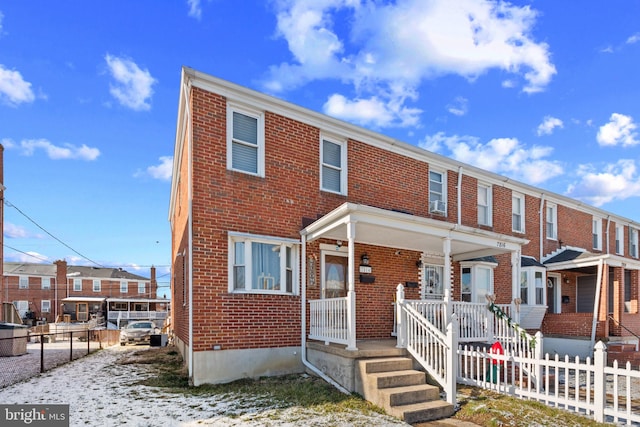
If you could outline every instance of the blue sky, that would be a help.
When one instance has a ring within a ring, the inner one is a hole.
[[[148,267],[155,264],[167,282],[170,259],[170,230],[167,218],[181,66],[187,66],[363,126],[462,161],[598,206],[639,222],[640,218],[640,136],[637,126],[640,115],[640,2],[560,2],[548,0],[505,2],[470,0],[414,0],[380,1],[334,0],[242,1],[215,0],[153,1],[0,1],[0,140],[5,147],[5,261],[51,262],[63,257],[73,264],[117,265],[148,276]]]

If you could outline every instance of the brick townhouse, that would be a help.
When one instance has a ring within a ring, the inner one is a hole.
[[[155,310],[157,286],[155,267],[151,267],[151,279],[140,276],[119,268],[108,268],[81,266],[68,266],[66,261],[58,260],[51,264],[12,262],[4,262],[2,282],[0,286],[0,301],[14,303],[22,318],[30,318],[31,323],[39,321],[49,323],[63,320],[66,313],[68,321],[88,321],[92,314],[106,319],[107,309],[125,311]]]
[[[486,306],[488,301],[516,306],[520,325],[532,333],[540,329],[546,336],[610,338],[640,331],[638,308],[638,233],[639,223],[567,197],[512,180],[185,67],[181,78],[169,217],[172,233],[172,321],[177,346],[184,355],[193,384],[224,382],[239,378],[299,372],[314,364],[306,358],[306,346],[315,341],[341,343],[347,351],[355,351],[364,340],[390,338],[395,326],[393,303],[400,283],[409,299],[434,299]],[[338,312],[332,302],[343,304],[335,328],[342,338],[332,339],[331,332],[318,333],[320,323]]]

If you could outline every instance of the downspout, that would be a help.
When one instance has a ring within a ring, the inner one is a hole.
[[[592,326],[591,341],[591,348],[593,349],[595,345],[595,339],[597,324],[599,307],[600,303],[600,296],[602,283],[604,260],[600,259],[599,261],[597,273],[596,292],[594,306]]]
[[[606,253],[608,254],[610,253],[609,242],[609,233],[610,227],[611,217],[609,214],[607,217],[607,223],[605,235],[606,235]]]
[[[189,286],[188,305],[189,303],[188,330],[189,343],[188,350],[188,376],[193,382],[193,368],[194,364],[193,343],[193,229],[192,231],[193,224],[192,217],[193,213],[192,168],[193,155],[192,148],[192,125],[190,116],[189,101],[189,94],[190,82],[183,86],[185,95],[185,104],[187,123],[188,159],[188,226],[188,257],[189,279]]]
[[[307,360],[306,345],[306,289],[307,285],[306,254],[306,235],[303,233],[302,238],[301,262],[302,266],[301,273],[302,276],[301,287],[301,360],[305,367],[335,387],[344,394],[351,394],[348,390],[339,384]]]
[[[543,192],[541,195],[539,214],[539,259],[541,263],[544,255],[544,231],[543,227],[544,223],[544,211],[545,195]]]
[[[462,214],[461,204],[462,190],[462,180],[463,170],[462,166],[460,166],[458,172],[457,194],[457,224],[461,226]]]

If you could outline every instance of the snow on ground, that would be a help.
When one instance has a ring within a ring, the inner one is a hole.
[[[278,409],[261,399],[251,400],[244,396],[229,394],[217,396],[197,396],[169,393],[160,388],[139,385],[134,383],[152,375],[147,365],[138,364],[119,364],[118,360],[137,350],[141,346],[123,346],[110,347],[56,368],[25,381],[0,389],[0,404],[70,404],[70,426],[127,426],[144,427],[148,426],[187,427],[208,425],[217,426],[295,426],[303,425],[326,426],[409,426],[402,421],[381,414],[345,413],[319,413],[307,408]]]

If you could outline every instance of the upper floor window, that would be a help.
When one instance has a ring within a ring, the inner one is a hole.
[[[229,252],[230,260],[230,280],[229,287],[230,291],[265,293],[294,294],[297,290],[298,265],[297,252],[298,241],[258,236],[234,235],[230,237],[230,248]]]
[[[624,226],[622,225],[616,225],[615,230],[615,253],[620,255],[624,255]]]
[[[73,291],[82,291],[82,280],[80,279],[73,279]]]
[[[549,239],[557,239],[557,207],[555,204],[547,203],[546,212],[546,237]]]
[[[138,293],[141,294],[141,295],[146,293],[146,283],[144,282],[138,282]]]
[[[531,305],[546,305],[546,300],[545,284],[546,282],[545,277],[546,273],[544,268],[538,267],[526,267],[521,269],[520,295],[521,303]]]
[[[128,293],[128,282],[126,281],[121,281],[120,284],[120,293]]]
[[[446,204],[446,177],[444,173],[436,171],[429,171],[429,212],[444,215],[447,213]]]
[[[240,109],[229,105],[227,119],[227,168],[233,170],[260,176],[264,176],[264,117],[262,113]]]
[[[346,175],[347,171],[346,162],[346,144],[323,138],[321,142],[321,151],[320,155],[321,167],[321,189],[341,194],[346,194],[346,182],[347,180]]]
[[[47,290],[51,288],[51,278],[49,277],[43,277],[42,280],[41,285],[41,289],[43,290]]]
[[[492,199],[491,186],[484,184],[478,184],[477,208],[478,210],[478,224],[482,225],[491,226],[492,224]]]
[[[633,228],[629,227],[629,252],[631,257],[638,258],[638,230]]]
[[[461,297],[462,301],[476,303],[487,303],[486,296],[493,293],[493,271],[497,264],[489,262],[465,262],[461,264]]]
[[[514,232],[525,233],[524,213],[525,215],[525,200],[524,195],[514,193],[512,197],[512,229]]]
[[[602,250],[602,219],[598,218],[594,218],[592,222],[593,248],[597,250]]]
[[[29,287],[29,280],[28,276],[20,276],[19,279],[19,289],[28,289]]]
[[[93,287],[92,285],[93,292],[100,292],[101,290],[101,284],[100,280],[94,279],[93,282]]]

